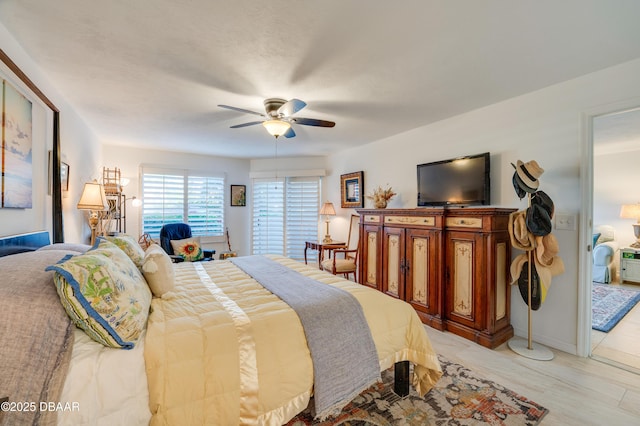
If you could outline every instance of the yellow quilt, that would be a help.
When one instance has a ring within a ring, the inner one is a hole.
[[[303,329],[294,311],[229,261],[176,263],[176,290],[158,299],[153,299],[145,342],[145,360],[149,385],[152,425],[227,425],[248,424],[271,425],[283,424],[305,408],[312,393],[313,368]],[[415,364],[413,384],[422,395],[435,384],[442,374],[439,363],[422,324],[411,306],[374,290],[281,256],[269,257],[307,276],[350,292],[361,304],[371,330],[380,361],[381,371],[390,367],[397,361],[408,360]],[[349,348],[344,348],[344,357],[349,356]]]

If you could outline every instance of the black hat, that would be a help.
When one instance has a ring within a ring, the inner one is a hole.
[[[533,204],[527,209],[526,218],[526,225],[528,230],[535,236],[544,236],[549,234],[552,230],[552,221],[546,208],[539,204]]]
[[[552,200],[545,192],[541,191],[536,191],[538,192],[533,193],[531,197],[531,205],[539,205],[546,210],[550,218],[553,218],[554,212],[554,204]]]
[[[514,172],[512,179],[513,186],[517,195],[520,199],[524,198],[526,195],[526,191],[521,187],[524,185],[517,174],[517,172]]]
[[[541,304],[542,298],[542,290],[539,276],[535,266],[535,261],[531,268],[531,310],[538,310]],[[525,303],[528,304],[528,261],[523,264],[518,281],[518,286],[522,297]]]

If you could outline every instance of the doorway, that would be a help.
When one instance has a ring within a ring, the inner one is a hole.
[[[632,225],[635,221],[620,217],[621,205],[640,203],[640,191],[634,183],[640,178],[640,172],[636,172],[640,152],[640,104],[637,100],[632,104],[617,107],[589,115],[586,126],[589,139],[587,145],[590,152],[590,161],[585,162],[591,167],[584,176],[591,184],[582,186],[587,188],[589,201],[587,219],[582,227],[582,237],[589,238],[603,227],[613,232],[613,245],[616,249],[609,267],[611,273],[610,281],[604,284],[608,289],[623,288],[633,291],[640,291],[640,284],[627,281],[623,282],[620,277],[620,249],[627,247],[635,241]],[[640,302],[630,311],[608,332],[591,330],[591,294],[593,287],[598,285],[591,282],[592,278],[601,281],[608,281],[590,270],[583,275],[584,298],[589,310],[584,326],[583,334],[589,342],[585,349],[587,354],[594,358],[640,374],[640,342],[638,331],[640,327]],[[589,260],[585,267],[591,269],[593,254],[588,248],[584,260]]]

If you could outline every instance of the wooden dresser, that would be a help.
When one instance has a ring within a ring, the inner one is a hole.
[[[493,349],[513,336],[513,329],[510,323],[510,287],[508,282],[511,250],[508,232],[508,217],[515,209],[473,208],[366,209],[360,209],[360,246],[359,281],[363,284],[410,303],[424,323],[440,330],[447,330]]]

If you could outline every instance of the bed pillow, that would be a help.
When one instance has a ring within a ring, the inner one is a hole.
[[[601,235],[601,233],[594,233],[593,236],[593,246],[591,247],[595,247],[598,243],[598,241]]]
[[[204,258],[204,255],[200,243],[200,237],[192,237],[187,239],[177,240],[171,240],[171,244],[175,255],[182,257],[186,261],[198,261]]]
[[[75,324],[84,331],[95,341],[109,347],[128,349],[133,348],[145,327],[149,312],[151,293],[147,284],[138,268],[128,256],[114,244],[104,239],[99,239],[92,249],[83,254],[66,256],[60,262],[45,269],[53,271],[57,291],[63,306]]]
[[[127,254],[138,268],[142,268],[142,265],[145,253],[144,251],[135,238],[126,234],[122,234],[115,236],[109,236],[99,237],[106,239],[114,244]]]
[[[154,296],[160,297],[167,292],[173,290],[175,286],[175,273],[171,259],[167,253],[157,244],[152,244],[146,249],[142,269],[143,274]]]

